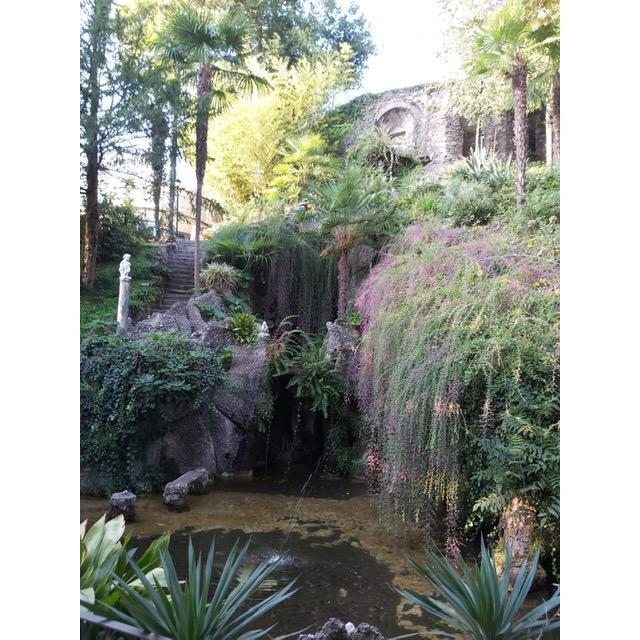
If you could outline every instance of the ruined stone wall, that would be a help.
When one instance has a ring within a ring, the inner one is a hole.
[[[398,153],[425,162],[427,173],[436,173],[449,163],[467,155],[475,144],[476,124],[456,115],[450,103],[447,88],[441,84],[435,83],[361,96],[341,108],[353,115],[353,130],[344,142],[345,146],[352,144],[359,136],[376,127],[387,130]],[[513,136],[513,115],[508,111],[484,124],[481,133],[485,146],[494,147],[497,152],[505,157],[514,153]],[[545,160],[545,140],[544,117],[540,111],[529,116],[530,130],[530,150],[532,159]]]

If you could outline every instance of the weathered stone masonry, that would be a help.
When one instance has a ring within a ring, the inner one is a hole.
[[[356,113],[352,132],[344,141],[346,146],[352,143],[358,136],[375,127],[386,130],[389,134],[398,153],[426,162],[427,173],[437,173],[448,163],[467,155],[475,144],[476,125],[455,114],[449,102],[448,89],[441,84],[429,84],[358,97],[344,108],[352,108]],[[485,146],[492,147],[503,156],[513,155],[513,115],[509,111],[483,124],[481,133]],[[545,157],[545,138],[544,115],[538,111],[529,115],[529,145],[531,158],[543,161]]]

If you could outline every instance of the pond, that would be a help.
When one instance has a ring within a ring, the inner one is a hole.
[[[188,540],[191,536],[195,548],[206,554],[214,536],[218,552],[227,552],[238,538],[244,541],[250,534],[252,541],[250,555],[253,565],[265,558],[279,558],[278,567],[263,589],[272,590],[298,576],[301,589],[275,611],[265,623],[278,623],[273,633],[279,635],[309,628],[310,633],[332,616],[355,623],[367,622],[378,627],[387,638],[414,632],[422,633],[436,626],[420,610],[401,598],[391,587],[411,588],[423,593],[429,593],[427,585],[414,574],[407,561],[406,555],[418,559],[422,557],[423,535],[411,527],[388,527],[382,521],[375,498],[368,495],[364,483],[325,478],[280,481],[236,480],[219,483],[209,494],[188,497],[189,510],[181,513],[166,511],[160,495],[141,496],[136,504],[137,520],[126,527],[136,537],[136,546],[142,547],[166,530],[172,533],[170,548],[182,578],[186,570]],[[108,499],[82,497],[81,502],[81,518],[93,522],[108,509]]]

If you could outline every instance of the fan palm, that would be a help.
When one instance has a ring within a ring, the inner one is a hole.
[[[464,576],[459,575],[448,560],[432,552],[427,553],[427,565],[422,565],[410,560],[416,572],[434,587],[442,599],[421,595],[411,590],[395,589],[402,596],[457,631],[474,640],[527,640],[541,637],[545,633],[561,626],[557,613],[560,603],[559,587],[551,598],[525,613],[520,613],[536,574],[539,552],[535,552],[529,566],[527,562],[522,563],[511,586],[511,551],[507,548],[503,575],[499,578],[495,565],[482,541],[480,566],[469,567],[461,558],[457,560]]]
[[[514,117],[514,137],[516,176],[517,208],[521,212],[526,198],[526,174],[528,143],[527,104],[527,86],[528,66],[531,54],[538,44],[532,36],[531,22],[527,19],[522,1],[517,0],[509,0],[505,5],[490,16],[484,26],[479,28],[472,47],[473,56],[466,66],[472,75],[494,74],[503,76],[510,79],[513,97]]]
[[[227,557],[210,599],[209,593],[212,586],[215,540],[211,545],[205,563],[200,553],[196,558],[191,540],[188,549],[188,574],[184,583],[179,580],[172,558],[166,548],[160,552],[161,562],[166,580],[166,594],[163,585],[154,578],[154,586],[133,560],[128,561],[145,589],[143,595],[121,578],[114,576],[122,592],[119,610],[103,602],[89,607],[98,613],[132,626],[176,640],[254,640],[267,635],[269,630],[253,628],[258,619],[295,593],[294,581],[266,597],[249,604],[261,586],[277,566],[277,562],[265,560],[248,574],[241,576],[242,566],[246,559],[249,541],[241,549],[237,540]]]
[[[321,215],[322,231],[331,238],[331,244],[323,251],[325,255],[331,252],[336,254],[338,259],[338,300],[337,317],[339,321],[343,320],[346,312],[349,275],[348,259],[349,251],[360,241],[364,239],[374,231],[376,221],[379,217],[374,209],[370,206],[375,195],[367,189],[362,171],[357,166],[347,166],[336,179],[317,186],[310,191],[309,198]]]
[[[229,90],[248,90],[268,86],[266,80],[252,73],[246,66],[248,35],[248,23],[242,14],[235,11],[215,15],[204,8],[184,2],[169,11],[161,37],[160,44],[165,56],[183,65],[196,68],[196,88],[198,100],[195,125],[196,141],[195,251],[194,260],[194,287],[196,295],[200,290],[200,257],[199,246],[202,204],[202,191],[207,159],[207,143],[208,125],[210,114],[226,107]]]

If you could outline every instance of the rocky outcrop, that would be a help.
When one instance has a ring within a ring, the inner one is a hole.
[[[337,618],[330,618],[321,628],[313,634],[302,634],[298,636],[298,640],[384,640],[384,636],[375,626],[365,623],[361,623],[356,627],[353,623],[349,622],[345,623]]]
[[[355,330],[340,324],[337,322],[326,322],[327,334],[325,340],[325,351],[326,357],[335,360],[336,364],[336,369],[344,376],[348,376],[354,371],[357,334]]]
[[[138,477],[147,477],[151,469],[165,469],[167,474],[178,475],[199,467],[211,474],[233,473],[238,467],[238,457],[243,440],[251,439],[253,428],[261,416],[262,408],[269,405],[270,387],[267,372],[268,367],[267,350],[268,336],[258,340],[252,346],[239,346],[227,328],[226,314],[230,313],[221,296],[214,292],[209,292],[189,299],[186,303],[176,303],[164,313],[157,313],[136,325],[133,330],[134,335],[150,332],[181,330],[195,342],[216,351],[224,347],[230,350],[232,357],[225,387],[212,390],[210,406],[186,414],[180,418],[165,435],[147,445],[138,464]]]
[[[210,485],[210,480],[209,475],[206,469],[202,468],[186,472],[176,479],[166,484],[163,494],[163,503],[170,509],[177,511],[182,511],[187,509],[186,496],[190,494],[198,494],[205,493],[208,489]]]
[[[106,519],[110,520],[120,515],[124,516],[125,522],[131,522],[135,521],[135,505],[137,498],[135,494],[127,490],[115,493],[110,496],[110,504]]]

